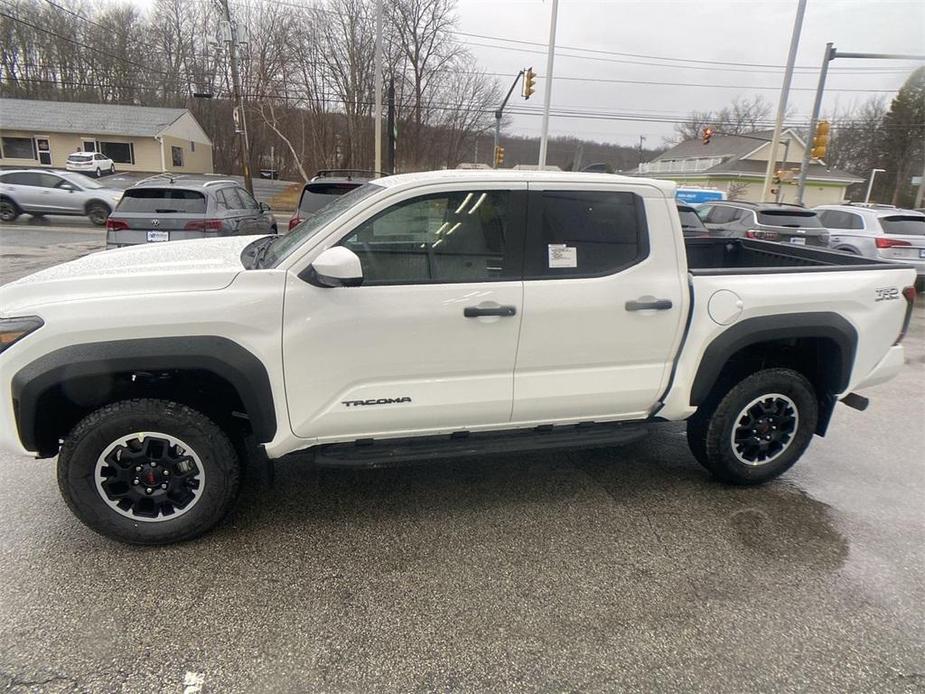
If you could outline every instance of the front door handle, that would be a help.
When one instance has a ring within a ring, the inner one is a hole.
[[[671,300],[665,299],[655,299],[651,300],[637,300],[627,301],[624,308],[628,311],[655,310],[668,310],[672,308],[673,304]]]
[[[464,315],[466,318],[490,316],[510,317],[516,315],[516,306],[509,306],[486,307],[472,306],[464,308]]]

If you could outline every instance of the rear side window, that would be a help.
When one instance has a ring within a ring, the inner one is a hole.
[[[887,234],[902,235],[925,235],[925,217],[914,215],[894,215],[880,218],[880,222],[884,232]]]
[[[729,223],[737,219],[744,214],[738,208],[723,206],[714,206],[705,220],[710,223],[721,224]]]
[[[357,188],[358,183],[330,183],[310,183],[305,186],[300,200],[299,207],[300,212],[305,213],[313,213],[325,206],[335,198]]]
[[[812,211],[786,210],[762,210],[757,213],[759,223],[772,226],[781,226],[799,228],[822,228],[822,224],[819,219],[818,215]]]
[[[157,213],[164,214],[173,213],[202,214],[206,213],[206,200],[204,195],[198,191],[181,189],[157,188],[138,188],[126,190],[116,209],[121,212]]]
[[[836,210],[824,210],[819,213],[819,218],[822,225],[831,229],[863,229],[863,221],[859,215],[847,212]]]
[[[531,279],[565,278],[595,276],[611,274],[638,262],[648,256],[648,237],[643,203],[640,196],[627,192],[583,191],[544,191],[534,195],[531,200],[525,263],[525,277]]]

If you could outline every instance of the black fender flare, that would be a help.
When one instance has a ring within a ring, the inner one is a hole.
[[[707,346],[699,365],[690,394],[690,404],[698,406],[704,402],[715,384],[728,360],[739,351],[753,344],[795,338],[828,338],[838,345],[838,354],[831,357],[836,360],[832,365],[836,376],[834,385],[836,394],[847,389],[856,354],[858,337],[856,328],[840,315],[830,312],[808,312],[806,313],[784,314],[747,319],[735,324],[719,335]]]
[[[38,405],[43,395],[64,381],[76,378],[99,376],[136,371],[181,371],[188,370],[207,371],[228,382],[237,392],[246,410],[256,439],[261,443],[269,442],[275,436],[277,425],[273,395],[265,365],[251,352],[229,339],[216,336],[185,336],[120,340],[73,345],[50,352],[25,366],[12,377],[11,389],[20,441],[27,450],[38,451]]]

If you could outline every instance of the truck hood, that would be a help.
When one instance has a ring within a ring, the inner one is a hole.
[[[23,311],[43,305],[115,295],[124,296],[143,294],[218,290],[228,286],[237,274],[244,270],[240,257],[242,250],[258,236],[207,239],[146,244],[96,253],[46,269],[0,287],[0,310],[4,316],[23,315]]]

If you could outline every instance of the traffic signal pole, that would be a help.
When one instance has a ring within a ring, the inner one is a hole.
[[[863,53],[851,52],[838,52],[831,41],[826,46],[809,126],[808,135],[801,165],[797,193],[797,202],[802,205],[805,189],[805,185],[811,154],[811,143],[815,135],[828,69],[828,64],[836,58],[914,60],[925,60],[925,56],[920,55]]]
[[[504,109],[514,90],[524,73],[524,70],[520,70],[515,77],[507,94],[499,107],[495,112],[495,126],[493,155],[497,160],[497,156],[500,134],[500,127]],[[497,164],[492,168],[497,168]]]

